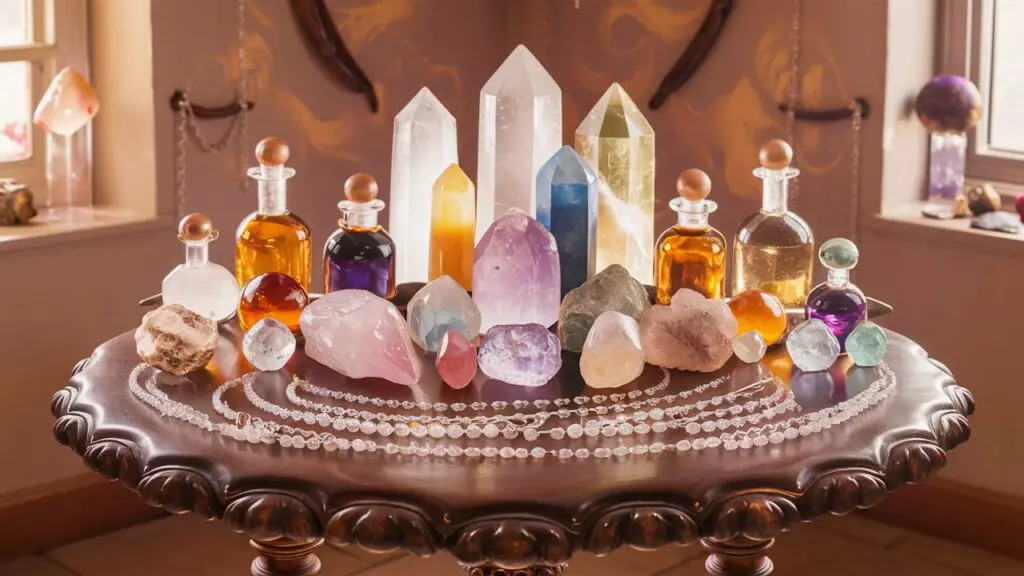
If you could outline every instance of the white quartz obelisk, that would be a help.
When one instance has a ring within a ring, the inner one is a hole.
[[[424,87],[395,117],[392,160],[389,231],[396,245],[396,282],[427,282],[428,278],[432,196],[433,184],[449,165],[458,162],[456,120],[428,88]]]
[[[536,214],[536,177],[540,168],[562,145],[562,109],[561,90],[537,59],[525,46],[518,45],[483,87],[480,94],[478,160],[476,238],[478,242],[494,221],[512,208],[518,208],[534,218]]]

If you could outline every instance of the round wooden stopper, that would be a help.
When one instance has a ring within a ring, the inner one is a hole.
[[[288,144],[282,139],[277,137],[266,137],[257,144],[255,152],[258,161],[261,165],[266,166],[275,167],[284,165],[289,159],[290,152]]]
[[[793,151],[790,145],[786,141],[779,139],[773,139],[764,143],[760,149],[759,154],[759,159],[761,166],[769,170],[783,170],[789,167],[793,158]]]
[[[210,238],[214,233],[212,222],[209,217],[201,213],[191,213],[182,218],[179,224],[178,231],[178,236],[181,241],[202,241]]]
[[[711,181],[708,175],[704,171],[697,169],[689,169],[682,172],[677,179],[677,192],[684,198],[691,201],[699,201],[705,199],[709,194],[711,187]]]
[[[376,199],[378,192],[378,186],[374,178],[369,173],[358,173],[349,177],[344,184],[344,193],[346,198],[350,201],[357,203],[367,203]]]

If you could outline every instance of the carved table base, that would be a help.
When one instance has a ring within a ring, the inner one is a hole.
[[[773,571],[773,563],[765,554],[775,540],[757,541],[744,538],[725,542],[717,542],[710,540],[702,540],[703,545],[710,551],[705,564],[707,572],[712,576],[766,576]]]
[[[312,542],[303,544],[285,540],[277,540],[266,542],[260,542],[250,539],[250,545],[259,552],[259,556],[252,562],[251,569],[253,576],[311,576],[320,572],[321,563],[314,551],[323,543],[323,539],[319,539]]]
[[[518,569],[506,569],[494,567],[482,567],[464,568],[470,576],[561,576],[566,568],[565,564],[564,565],[552,566],[534,567]]]

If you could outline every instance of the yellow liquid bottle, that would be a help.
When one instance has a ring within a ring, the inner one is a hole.
[[[709,225],[708,216],[718,208],[716,202],[706,199],[710,191],[710,179],[703,171],[692,169],[683,172],[676,183],[680,197],[672,200],[670,205],[678,214],[678,223],[664,232],[657,242],[655,272],[658,304],[669,304],[673,295],[680,289],[685,288],[699,292],[707,298],[722,298],[724,294],[727,259],[727,247],[725,238],[719,231]]]
[[[760,151],[761,167],[753,171],[763,182],[763,209],[743,220],[737,232],[734,246],[733,295],[749,289],[758,289],[771,293],[779,299],[785,308],[803,308],[811,288],[814,252],[813,234],[805,221],[788,209],[788,181],[799,174],[798,170],[789,166],[792,160],[792,149],[783,140],[773,140],[766,143]]]
[[[277,272],[285,274],[296,280],[305,290],[309,290],[311,270],[312,242],[309,228],[303,220],[286,209],[286,180],[294,175],[295,171],[284,166],[288,156],[288,144],[277,138],[266,138],[257,145],[256,153],[260,166],[249,170],[249,176],[258,181],[258,209],[243,220],[236,231],[235,274],[240,286],[244,286],[254,277],[264,273]]]

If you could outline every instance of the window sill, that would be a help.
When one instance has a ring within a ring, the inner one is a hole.
[[[0,226],[0,254],[86,241],[173,227],[174,223],[172,216],[146,216],[124,209],[104,207],[84,208],[82,216],[77,221],[67,221],[47,222],[44,210],[27,225],[15,226]]]
[[[881,235],[936,245],[953,249],[960,249],[991,254],[1000,254],[1018,258],[1024,255],[1024,234],[1006,234],[970,228],[970,218],[946,220],[927,219],[921,213],[924,202],[910,205],[887,214],[877,214],[864,223],[865,228]]]

